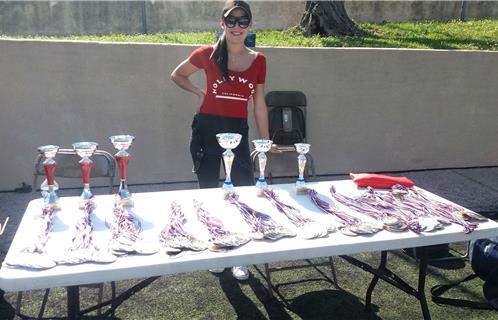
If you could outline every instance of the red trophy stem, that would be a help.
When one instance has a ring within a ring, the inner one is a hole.
[[[118,164],[120,176],[121,181],[122,180],[126,180],[127,174],[127,170],[128,164],[130,157],[130,155],[124,156],[117,156],[116,154],[115,158]]]
[[[54,185],[55,177],[55,172],[56,164],[54,163],[52,164],[45,164],[43,165],[46,175],[47,179],[47,183],[49,186],[53,186]]]
[[[79,163],[82,173],[83,183],[85,184],[89,184],[90,182],[90,172],[93,164],[90,162],[81,162]]]

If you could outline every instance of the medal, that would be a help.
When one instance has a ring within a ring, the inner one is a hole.
[[[374,225],[364,222],[361,223],[357,225],[350,226],[350,230],[358,234],[373,234],[379,231]]]
[[[405,222],[400,221],[399,220],[397,224],[390,225],[386,225],[385,223],[384,227],[387,231],[394,232],[402,232],[406,230],[408,226]]]
[[[421,227],[423,232],[432,232],[438,229],[438,225],[440,225],[438,221],[436,219],[427,217],[421,217],[423,218],[419,218],[418,221]]]
[[[473,220],[483,222],[488,220],[487,218],[483,216],[470,211],[466,211],[462,210],[460,211],[454,213],[454,214],[462,219],[466,221],[471,221]]]
[[[397,218],[389,216],[383,216],[381,220],[384,225],[390,225],[395,226],[400,224],[400,222]]]
[[[354,232],[351,229],[350,231],[350,226],[342,226],[344,227],[339,227],[339,231],[343,234],[347,236],[357,236],[358,234]]]

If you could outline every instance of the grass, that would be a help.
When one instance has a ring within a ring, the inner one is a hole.
[[[334,259],[338,274],[338,281],[341,289],[336,288],[326,281],[313,281],[292,285],[280,286],[279,290],[284,298],[269,299],[265,288],[266,284],[263,278],[251,267],[252,275],[248,281],[238,282],[226,271],[220,275],[215,275],[205,271],[161,277],[145,289],[136,294],[117,309],[116,315],[118,319],[311,319],[422,319],[419,302],[413,297],[398,290],[382,281],[378,283],[373,295],[373,312],[364,311],[364,301],[366,290],[372,276],[336,257]],[[494,311],[473,310],[447,306],[439,306],[431,302],[429,297],[429,307],[433,319],[498,319],[498,314]],[[461,262],[446,264],[444,268],[429,266],[426,293],[434,285],[458,279],[471,273],[470,266]],[[418,269],[414,260],[395,250],[388,255],[388,267],[408,281],[412,286],[416,286]],[[45,315],[51,317],[63,316],[65,311],[65,290],[61,288],[52,289]],[[290,281],[315,278],[319,275],[311,268],[274,273],[272,279],[275,284]],[[482,301],[482,280],[473,280],[459,289],[452,290],[450,296]],[[32,316],[36,315],[44,290],[37,290],[25,293],[22,312]],[[83,307],[96,301],[96,289],[83,288],[80,293]],[[355,254],[358,259],[377,265],[379,257],[379,253]],[[117,281],[118,292],[121,292],[138,281]],[[4,296],[11,302],[15,302],[15,294],[9,292]],[[2,314],[0,309],[0,318],[9,319],[9,312]],[[106,285],[105,295],[110,296],[110,288]],[[285,262],[277,265],[288,265],[296,262]],[[330,274],[328,269],[322,268],[325,274]]]
[[[486,19],[488,20],[438,22],[430,21],[417,23],[397,22],[373,23],[360,23],[360,27],[366,32],[366,36],[358,37],[303,37],[300,29],[296,27],[282,31],[256,31],[258,46],[314,47],[362,47],[395,48],[451,49],[490,50],[498,50],[498,19]],[[214,44],[214,31],[206,32],[186,33],[182,32],[128,35],[119,34],[101,35],[85,35],[57,37],[39,36],[16,36],[16,38],[39,39],[62,39],[92,41],[131,42],[164,43],[191,44]],[[0,38],[14,38],[7,36],[1,36]]]

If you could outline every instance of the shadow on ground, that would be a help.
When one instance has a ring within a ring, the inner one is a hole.
[[[269,298],[268,291],[260,279],[251,274],[250,278],[246,281],[239,282],[233,277],[228,269],[223,273],[218,275],[220,286],[228,300],[237,314],[237,319],[276,319],[281,320],[294,319],[297,314],[302,319],[328,319],[332,317],[339,319],[380,319],[375,313],[365,311],[365,305],[358,297],[346,291],[340,289],[336,290],[323,290],[310,292],[288,299],[279,293],[278,296],[283,299]],[[249,285],[257,298],[264,307],[267,314],[266,316],[252,299],[243,292],[242,287]],[[372,305],[373,311],[378,311],[377,305]]]
[[[4,291],[0,290],[0,318],[3,319],[13,319],[14,317],[15,311],[13,307],[4,299]]]
[[[229,269],[226,270],[226,271],[218,276],[219,284],[227,299],[233,307],[237,314],[237,319],[266,319],[269,317],[271,319],[292,319],[285,308],[284,304],[276,299],[269,299],[266,289],[259,279],[255,277],[251,274],[248,280],[240,282],[233,277]],[[268,317],[262,313],[261,311],[249,297],[242,291],[241,287],[246,285],[249,285],[259,301],[263,304],[264,308],[268,314]]]
[[[322,291],[309,292],[298,296],[288,301],[291,310],[303,319],[327,319],[333,317],[337,319],[380,319],[375,313],[365,311],[365,305],[358,297],[343,290],[320,290]],[[373,310],[378,310],[377,306],[373,305]]]

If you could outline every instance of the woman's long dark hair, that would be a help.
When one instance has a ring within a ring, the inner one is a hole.
[[[226,35],[224,31],[222,35],[218,40],[218,41],[214,47],[213,53],[211,55],[210,59],[212,59],[214,63],[219,69],[225,81],[229,81],[228,70],[228,53]]]

